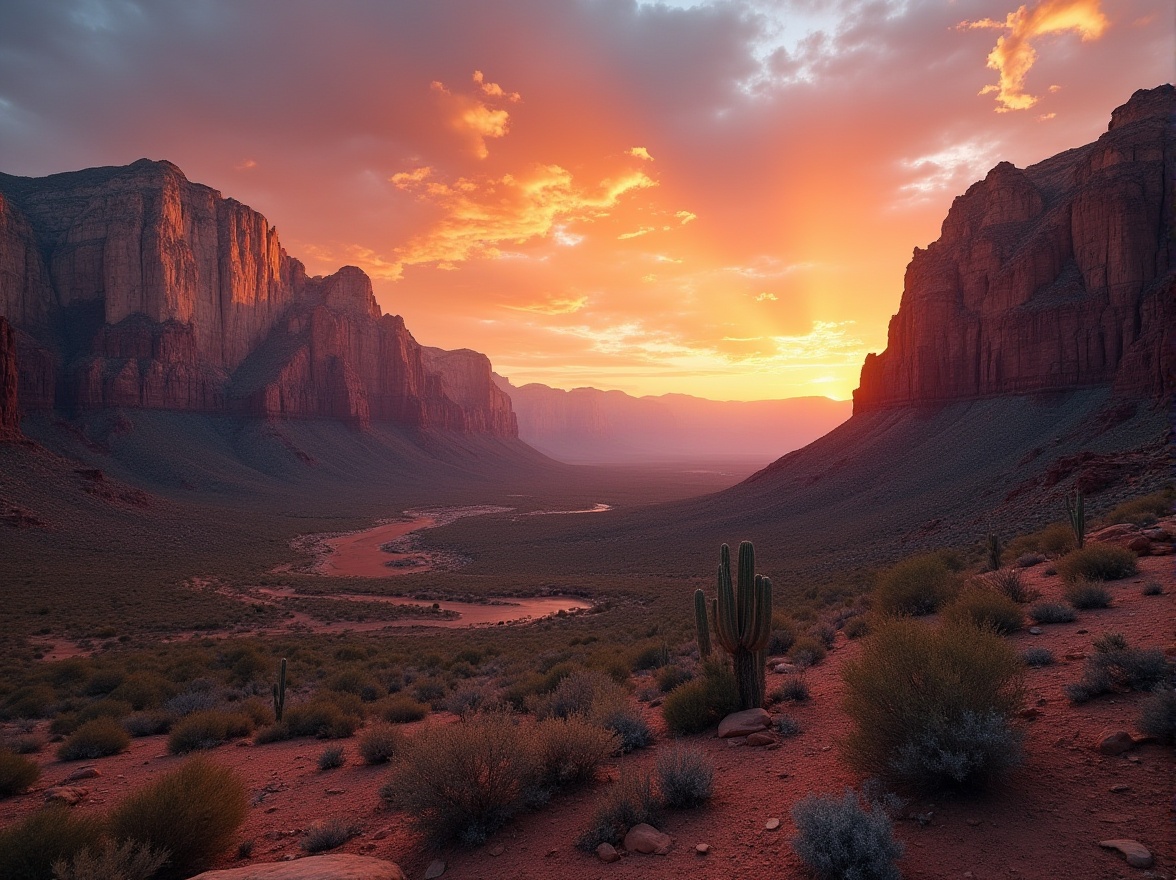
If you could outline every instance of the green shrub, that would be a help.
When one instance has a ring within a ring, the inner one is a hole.
[[[1047,648],[1041,647],[1032,647],[1024,651],[1022,655],[1023,662],[1030,667],[1043,667],[1051,665],[1055,662],[1054,654]]]
[[[1017,604],[1026,604],[1039,598],[1040,593],[1028,587],[1017,568],[1004,568],[989,573],[977,579],[981,584],[1005,596]]]
[[[141,711],[160,707],[164,701],[173,695],[175,688],[168,680],[154,673],[133,673],[127,677],[109,693],[110,699],[128,703],[134,711]]]
[[[898,880],[901,876],[894,862],[903,855],[904,847],[894,839],[891,821],[879,805],[864,807],[856,794],[847,789],[843,799],[808,795],[794,806],[792,814],[798,832],[791,842],[793,849],[818,880]]]
[[[158,876],[161,880],[188,877],[209,867],[229,847],[236,832],[246,817],[248,803],[244,784],[233,771],[201,757],[196,757],[125,798],[115,806],[110,815],[111,834],[118,840],[132,840],[169,851],[169,862]]]
[[[659,671],[656,678],[658,688],[666,694],[677,686],[693,679],[694,674],[691,670],[676,664],[668,664]]]
[[[593,719],[606,729],[615,733],[618,737],[619,749],[622,753],[628,753],[636,749],[648,747],[653,740],[653,733],[639,711],[628,705],[620,705],[595,715]]]
[[[150,880],[168,860],[168,853],[164,850],[133,841],[115,842],[107,838],[95,849],[85,849],[71,859],[61,858],[53,863],[53,880]]]
[[[580,715],[566,718],[548,718],[536,724],[534,734],[539,745],[543,782],[549,789],[589,782],[595,778],[599,766],[620,748],[620,737],[611,731],[589,721]]]
[[[1049,624],[1066,623],[1074,621],[1076,617],[1073,609],[1060,603],[1048,602],[1040,602],[1031,607],[1029,615],[1034,622],[1040,624]]]
[[[93,815],[76,813],[63,806],[47,807],[0,829],[0,876],[6,880],[46,880],[52,876],[52,865],[59,860],[70,860],[86,849],[97,846],[103,831],[101,819]]]
[[[1099,543],[1093,543],[1080,550],[1074,550],[1058,560],[1057,567],[1059,573],[1066,583],[1072,584],[1081,580],[1092,581],[1116,580],[1135,574],[1137,570],[1137,557],[1132,551],[1111,545]]]
[[[420,702],[407,694],[399,693],[391,696],[379,703],[377,711],[385,721],[395,724],[409,723],[421,720],[429,713],[431,707],[426,703]]]
[[[904,559],[882,574],[874,591],[874,604],[884,614],[906,616],[918,616],[934,612],[950,598],[955,588],[955,580],[949,567],[938,554],[925,554]]]
[[[1098,696],[1111,692],[1117,688],[1136,691],[1150,690],[1165,681],[1172,670],[1163,652],[1157,649],[1143,649],[1131,648],[1121,633],[1106,633],[1094,641],[1095,653],[1086,660],[1083,677],[1080,682],[1067,686],[1065,691],[1072,702],[1083,703]]]
[[[783,738],[789,738],[798,735],[801,731],[799,724],[792,717],[785,715],[780,715],[773,720],[773,728],[777,735]]]
[[[1112,602],[1111,594],[1101,583],[1079,579],[1065,586],[1063,597],[1076,609],[1085,610],[1108,608]]]
[[[797,638],[790,649],[789,656],[793,663],[803,669],[816,665],[823,661],[827,654],[827,647],[823,640],[811,635],[806,635]]]
[[[320,771],[325,771],[342,767],[345,763],[344,749],[340,746],[332,746],[325,749],[320,755],[318,759],[318,767]]]
[[[41,773],[40,767],[36,762],[15,753],[6,749],[0,749],[0,798],[6,798],[23,792],[39,778]]]
[[[386,763],[395,758],[403,747],[406,740],[404,734],[396,728],[386,724],[372,726],[365,730],[360,739],[359,746],[360,755],[367,764],[372,765]]]
[[[57,700],[57,694],[53,687],[46,684],[33,684],[19,687],[5,698],[3,706],[3,716],[8,718],[29,719],[46,717],[49,713],[50,709]]]
[[[863,615],[858,615],[850,619],[844,623],[843,631],[848,639],[854,640],[862,637],[868,634],[870,630],[868,619]]]
[[[1007,769],[1020,757],[1019,737],[1011,722],[1021,704],[1023,665],[1014,650],[996,634],[969,626],[949,625],[934,629],[913,621],[893,620],[864,642],[860,655],[845,662],[841,670],[846,687],[845,707],[852,726],[843,744],[845,756],[857,770],[914,788],[977,787]]]
[[[656,772],[658,780],[658,789],[665,804],[672,808],[689,808],[696,807],[708,801],[713,793],[714,764],[701,749],[674,744],[661,750],[656,761]]]
[[[793,675],[785,678],[783,682],[772,692],[771,699],[775,702],[802,702],[807,701],[810,697],[809,687],[802,676]]]
[[[1164,591],[1162,584],[1156,581],[1150,581],[1143,586],[1142,591],[1142,595],[1147,596],[1154,596],[1163,595]]]
[[[1007,634],[1020,630],[1024,621],[1024,616],[1019,605],[1006,595],[989,589],[971,588],[963,590],[946,610],[946,616],[949,621],[960,623],[967,623],[977,627],[990,629],[1000,634]]]
[[[592,670],[580,670],[566,677],[549,693],[533,696],[527,700],[527,707],[540,719],[551,717],[567,717],[578,714],[595,717],[610,712],[626,704],[626,692],[606,674]]]
[[[157,709],[135,713],[122,720],[123,728],[134,738],[157,735],[169,732],[173,722],[171,715],[165,711]]]
[[[791,618],[782,612],[774,612],[772,616],[772,627],[767,650],[770,656],[783,656],[790,650],[796,638],[795,626]]]
[[[362,722],[362,715],[360,710],[349,711],[337,702],[321,698],[317,698],[305,703],[286,708],[282,722],[288,729],[292,737],[312,736],[322,739],[346,738],[352,736]]]
[[[1170,487],[1164,490],[1121,503],[1109,512],[1103,520],[1108,524],[1129,523],[1141,526],[1153,525],[1160,517],[1173,513],[1173,502],[1176,497],[1176,492]]]
[[[183,718],[174,724],[171,730],[168,742],[168,751],[172,754],[184,754],[194,751],[214,748],[232,739],[248,736],[253,730],[253,723],[250,717],[242,713],[219,710],[207,710],[194,713]]]
[[[666,696],[662,706],[663,717],[670,733],[674,735],[685,735],[701,732],[715,726],[728,714],[737,710],[739,706],[738,692],[734,675],[724,661],[715,659],[704,664],[703,675],[676,688]]]
[[[619,844],[629,829],[638,824],[656,822],[660,811],[660,805],[655,795],[651,776],[647,773],[642,775],[623,775],[599,797],[591,822],[591,827],[577,840],[577,846],[587,852],[592,852],[602,843]]]
[[[89,721],[77,728],[59,748],[57,754],[62,761],[87,760],[118,754],[125,750],[130,742],[130,737],[118,722],[109,718],[98,718]]]
[[[1017,558],[1031,554],[1040,554],[1050,557],[1060,556],[1075,548],[1072,526],[1067,522],[1055,522],[1034,533],[1014,538],[1006,548],[1005,556],[1009,558]]]
[[[1176,744],[1176,692],[1170,687],[1159,687],[1141,702],[1137,726],[1142,733],[1155,737],[1160,743],[1171,746]]]
[[[317,853],[337,848],[358,835],[362,829],[357,823],[341,818],[336,818],[317,823],[308,828],[301,843],[301,848],[308,853]]]

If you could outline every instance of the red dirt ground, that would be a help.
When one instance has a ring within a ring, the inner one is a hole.
[[[610,866],[574,848],[574,840],[587,827],[601,783],[593,789],[556,797],[544,810],[515,819],[480,848],[431,851],[423,847],[400,816],[383,809],[378,793],[388,770],[360,765],[355,741],[344,741],[348,765],[321,773],[315,764],[326,743],[308,739],[268,745],[228,744],[210,752],[214,759],[236,769],[246,780],[254,803],[239,838],[254,840],[251,862],[274,861],[300,854],[301,831],[320,819],[344,816],[361,823],[363,833],[340,849],[397,861],[414,880],[436,856],[447,862],[446,878],[626,878],[803,878],[803,869],[790,848],[792,804],[809,792],[838,793],[859,781],[838,759],[837,737],[845,728],[838,667],[859,648],[840,634],[826,661],[806,674],[812,697],[806,704],[775,707],[798,720],[803,732],[774,750],[735,746],[706,735],[688,738],[712,756],[716,769],[715,797],[705,809],[668,812],[659,826],[676,841],[668,857],[631,855]],[[1176,772],[1171,749],[1144,743],[1122,757],[1103,757],[1091,748],[1105,729],[1133,729],[1141,694],[1114,695],[1072,707],[1061,687],[1082,677],[1083,660],[1063,657],[1092,652],[1092,640],[1109,629],[1122,632],[1134,647],[1159,647],[1176,656],[1176,574],[1172,557],[1141,558],[1139,575],[1108,585],[1116,600],[1110,609],[1080,612],[1075,623],[1045,626],[1039,636],[1022,631],[1011,638],[1018,649],[1047,646],[1058,659],[1056,666],[1027,670],[1028,706],[1039,708],[1040,716],[1025,722],[1027,761],[1001,788],[981,796],[913,801],[903,815],[932,813],[929,824],[898,820],[895,831],[908,850],[899,865],[905,878],[1172,878],[1176,872]],[[134,740],[128,753],[94,761],[103,776],[82,783],[92,794],[77,810],[100,810],[183,760],[166,755],[165,737]],[[26,814],[40,806],[43,788],[58,783],[80,765],[57,762],[49,746],[38,757],[45,772],[35,791],[0,802],[0,824]],[[1099,839],[1132,837],[1151,849],[1157,863],[1149,872],[1132,869],[1119,854],[1099,849]],[[620,769],[649,768],[666,737],[659,710],[641,706],[659,738],[654,746],[612,763],[607,773],[614,779]],[[1044,575],[1045,564],[1024,572],[1045,599],[1060,599],[1061,578]],[[438,715],[405,729],[410,735],[452,717]],[[1142,585],[1155,580],[1165,586],[1162,596],[1142,596]],[[763,830],[770,817],[781,818],[779,831]],[[695,855],[694,845],[708,842],[710,855]],[[769,693],[781,677],[769,674]],[[222,866],[241,864],[230,856]]]

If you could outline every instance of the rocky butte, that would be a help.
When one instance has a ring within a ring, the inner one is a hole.
[[[329,277],[312,276],[282,248],[276,229],[257,211],[186,178],[171,162],[143,160],[124,167],[103,167],[33,179],[0,174],[0,311],[14,327],[20,408],[24,410],[55,409],[69,412],[124,407],[244,414],[267,418],[321,418],[341,420],[362,429],[375,420],[412,428],[517,437],[517,427],[509,398],[492,384],[489,359],[475,351],[424,350],[398,316],[381,314],[368,277],[357,267],[344,267]],[[0,431],[8,430],[12,337],[0,333]]]
[[[1096,142],[1060,154],[1022,170],[1003,161],[953,202],[938,239],[925,250],[916,248],[907,270],[900,307],[890,324],[886,351],[866,356],[854,402],[855,413],[1019,393],[1047,392],[1110,385],[1121,395],[1159,398],[1173,391],[1176,354],[1176,266],[1172,233],[1176,158],[1173,137],[1176,91],[1171,84],[1139,91],[1113,113],[1108,129]]]

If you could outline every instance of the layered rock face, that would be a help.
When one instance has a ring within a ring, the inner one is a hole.
[[[101,168],[34,179],[0,175],[0,312],[16,325],[21,368],[21,404],[27,409],[137,407],[244,413],[274,418],[334,418],[362,427],[374,420],[421,428],[517,436],[508,401],[490,385],[488,361],[482,384],[455,385],[452,397],[443,375],[426,369],[421,350],[399,317],[381,315],[366,274],[352,266],[327,277],[308,277],[301,263],[285,254],[275,229],[257,212],[202,185],[192,183],[171,163],[142,160],[126,167]]]
[[[11,326],[4,317],[0,317],[0,443],[20,438],[17,372],[17,359],[15,335]]]
[[[1176,89],[1167,85],[1135,93],[1127,104],[1115,110],[1108,131],[1092,144],[1063,153],[1021,171],[1004,161],[953,203],[938,239],[925,250],[917,249],[907,271],[900,309],[890,323],[887,350],[867,356],[854,397],[855,413],[887,407],[1112,384],[1124,394],[1164,397],[1176,389],[1176,263],[1172,236],[1173,186],[1176,174],[1173,118],[1176,111]]]

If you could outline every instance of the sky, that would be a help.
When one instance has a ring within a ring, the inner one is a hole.
[[[882,350],[912,250],[935,239],[951,201],[1002,159],[1021,167],[1096,138],[1133,91],[1173,81],[1176,20],[1168,0],[1051,0],[1019,6],[1004,0],[833,2],[814,0],[647,3],[633,0],[253,0],[246,2],[199,0],[5,0],[0,7],[0,171],[32,176],[146,158],[171,160],[193,179],[254,207],[276,225],[285,249],[318,275],[352,263],[370,273],[383,311],[401,315],[422,344],[482,350],[511,381],[741,400],[816,395],[849,399],[866,352]]]

